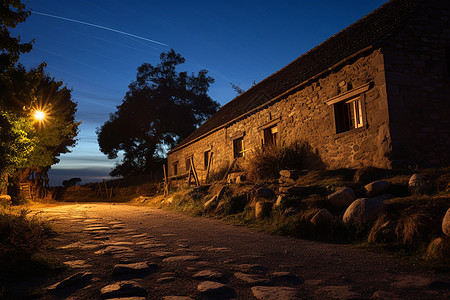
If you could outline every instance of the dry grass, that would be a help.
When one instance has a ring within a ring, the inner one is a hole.
[[[255,180],[274,179],[279,177],[279,171],[283,169],[296,169],[300,170],[305,169],[320,169],[325,167],[324,163],[323,163],[317,153],[307,142],[302,141],[298,141],[288,145],[276,146],[264,148],[255,148],[249,156],[246,164],[244,167],[247,173],[251,179]]]

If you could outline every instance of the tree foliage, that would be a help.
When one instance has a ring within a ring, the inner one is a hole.
[[[18,60],[20,54],[30,52],[32,48],[32,42],[25,43],[21,43],[20,36],[16,37],[12,37],[10,33],[10,28],[15,28],[20,23],[24,22],[31,13],[25,9],[25,5],[19,0],[2,0],[0,3],[0,51],[1,49],[0,58],[0,71],[2,72],[9,67],[14,65]]]
[[[173,50],[160,54],[160,63],[155,66],[148,63],[142,64],[138,69],[136,80],[131,83],[122,103],[117,110],[97,131],[100,150],[111,159],[117,158],[119,150],[124,152],[123,161],[111,172],[112,176],[126,176],[150,171],[156,160],[164,155],[168,148],[173,147],[181,139],[185,138],[218,109],[219,105],[209,97],[207,93],[210,86],[214,81],[212,77],[207,76],[207,70],[202,70],[195,74],[190,75],[186,72],[177,72],[176,67],[185,62],[184,58]]]
[[[62,184],[65,188],[74,186],[81,182],[82,181],[81,178],[75,177],[74,178],[70,178],[72,179],[62,181]]]

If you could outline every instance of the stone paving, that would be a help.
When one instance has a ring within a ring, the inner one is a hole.
[[[74,205],[71,209],[55,207],[43,209],[38,213],[50,221],[62,233],[52,241],[58,247],[54,250],[69,268],[61,277],[48,279],[54,283],[42,289],[41,299],[89,299],[165,299],[170,300],[193,299],[264,299],[268,300],[289,299],[365,299],[368,295],[363,295],[350,284],[344,285],[327,285],[318,278],[303,278],[300,265],[298,273],[292,273],[296,268],[291,265],[286,266],[280,265],[276,268],[252,262],[265,260],[259,253],[234,253],[232,248],[192,244],[188,238],[169,232],[157,235],[151,232],[141,232],[127,223],[113,218],[93,218],[88,205]],[[433,281],[419,276],[415,278],[406,276],[393,284],[403,288],[420,284],[428,287]],[[381,295],[379,299],[385,299],[383,295],[401,299],[395,292],[380,290],[370,296]],[[430,299],[448,292],[448,285],[446,289],[429,292]]]

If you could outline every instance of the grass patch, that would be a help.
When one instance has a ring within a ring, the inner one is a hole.
[[[36,217],[28,217],[29,210],[21,208],[0,208],[0,290],[5,291],[8,282],[22,278],[26,276],[32,276],[38,274],[44,274],[56,268],[56,264],[41,256],[39,252],[45,244],[47,238],[56,234],[47,223],[43,222]]]

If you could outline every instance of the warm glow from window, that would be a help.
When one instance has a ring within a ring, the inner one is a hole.
[[[40,111],[36,110],[34,114],[34,116],[38,121],[42,121],[45,117],[45,113],[42,111]]]

